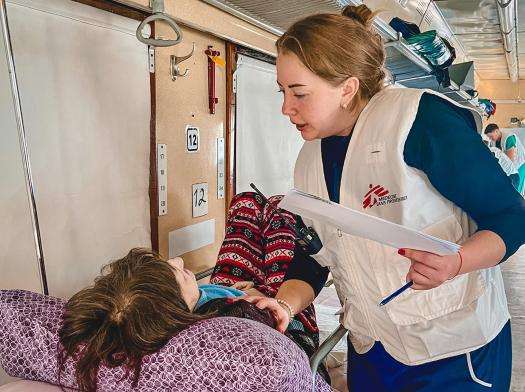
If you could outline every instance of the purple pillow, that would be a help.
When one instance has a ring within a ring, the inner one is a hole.
[[[174,391],[184,392],[203,391],[243,391],[293,391],[302,392],[312,390],[312,378],[306,355],[297,345],[283,335],[265,325],[246,319],[223,317],[200,322],[183,331],[173,338],[158,352],[144,358],[141,374],[136,390],[145,392]],[[58,384],[57,359],[58,331],[65,302],[61,299],[21,290],[0,290],[0,364],[10,376]],[[132,391],[131,380],[124,377],[125,369],[100,367],[97,390],[119,392]],[[66,387],[76,387],[73,363],[69,359],[60,381]],[[317,375],[315,391],[325,392],[333,390]]]

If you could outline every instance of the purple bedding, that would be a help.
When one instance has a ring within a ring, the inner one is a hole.
[[[263,391],[268,392],[303,392],[312,390],[312,378],[306,354],[289,339],[271,328],[251,320],[225,317],[207,320],[194,325],[180,333],[158,352],[144,358],[140,379],[136,390],[147,392],[171,391],[188,392],[196,391],[233,392]],[[0,290],[0,364],[10,376],[39,381],[58,385],[57,361],[58,331],[64,304],[61,299],[21,290]],[[100,391],[124,392],[131,391],[131,380],[125,377],[125,371],[121,368],[111,368],[102,367],[99,373],[98,384]],[[62,385],[74,388],[73,363],[69,361],[61,378]],[[321,392],[333,390],[317,375],[315,390]]]

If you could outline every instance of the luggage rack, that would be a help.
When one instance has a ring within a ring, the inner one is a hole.
[[[426,60],[410,47],[403,37],[388,24],[379,18],[375,18],[373,25],[385,41],[386,56],[386,68],[392,73],[393,81],[407,87],[424,88],[429,88],[446,95],[456,101],[474,109],[483,117],[484,111],[480,106],[476,98],[471,96],[452,81],[449,87],[445,88],[439,85],[433,73],[433,68]],[[318,0],[304,3],[301,7],[309,8],[293,10],[289,0],[272,0],[271,5],[264,5],[248,0],[201,0],[276,35],[282,35],[288,26],[289,22],[308,14],[305,10],[313,14],[315,8],[319,12],[340,12],[342,7],[346,5],[358,5],[363,4],[361,0],[346,0],[342,1]],[[275,12],[281,8],[283,12]]]

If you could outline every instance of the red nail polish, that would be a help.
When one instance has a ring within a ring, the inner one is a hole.
[[[405,250],[403,249],[399,249],[398,252],[398,254],[404,256],[405,254]]]

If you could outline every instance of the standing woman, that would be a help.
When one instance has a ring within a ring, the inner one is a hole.
[[[312,259],[297,249],[286,278],[275,299],[255,297],[248,298],[260,307],[272,310],[278,321],[278,329],[284,331],[291,317],[311,303],[324,284],[330,270],[344,311],[341,321],[350,332],[349,359],[349,386],[352,391],[487,391],[508,391],[511,371],[511,331],[502,276],[498,264],[514,253],[525,241],[525,208],[522,200],[481,140],[475,118],[470,111],[436,93],[417,89],[384,88],[384,48],[380,37],[371,30],[372,14],[365,5],[347,6],[341,15],[325,14],[311,16],[297,22],[277,41],[277,77],[284,99],[282,110],[306,140],[295,165],[295,187],[346,206],[462,245],[460,254],[444,256],[408,249],[393,249],[375,242],[342,233],[335,228],[316,222],[310,222],[321,237],[323,249]],[[381,300],[408,281],[413,279],[414,287],[383,307],[377,306]]]

